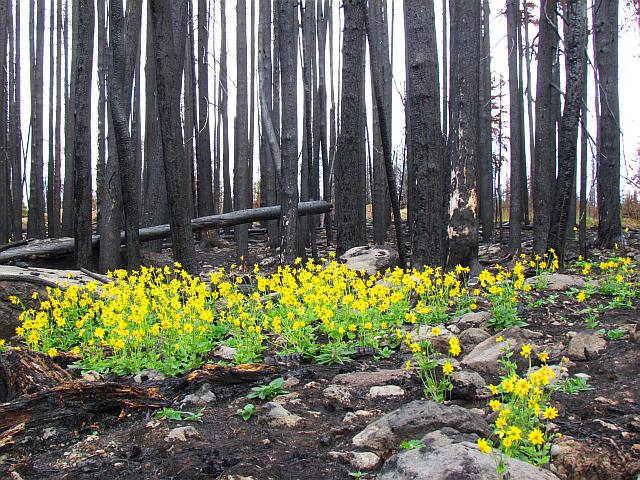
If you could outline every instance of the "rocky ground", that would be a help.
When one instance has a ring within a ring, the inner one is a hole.
[[[157,408],[127,408],[126,402],[97,412],[73,414],[73,404],[67,418],[50,418],[32,434],[14,436],[12,442],[2,443],[6,430],[0,433],[0,477],[18,479],[270,479],[475,479],[496,478],[494,459],[479,452],[476,440],[491,435],[491,416],[486,385],[497,380],[499,348],[487,323],[490,313],[481,311],[450,320],[441,336],[458,335],[463,352],[456,366],[452,399],[441,405],[424,399],[422,385],[416,374],[403,369],[410,352],[401,351],[386,359],[375,359],[365,353],[350,364],[326,367],[266,356],[270,374],[234,383],[210,376],[194,376],[195,381],[166,380],[152,372],[133,378],[105,378],[86,374],[82,382],[114,381],[122,385],[146,389],[174,409],[203,413],[195,421],[156,419],[153,415]],[[640,474],[640,336],[638,321],[640,302],[634,301],[632,309],[607,311],[597,316],[598,328],[586,327],[584,309],[601,301],[597,294],[579,306],[570,288],[581,287],[583,280],[577,275],[555,275],[521,307],[521,315],[529,325],[499,333],[517,349],[525,342],[550,353],[549,365],[559,365],[563,356],[569,358],[567,373],[556,367],[558,379],[581,378],[589,388],[576,394],[560,390],[551,394],[560,414],[553,424],[562,435],[553,445],[551,463],[543,470],[517,460],[508,460],[509,479],[638,479]],[[266,403],[246,398],[252,387],[263,385],[280,376],[287,392]],[[0,284],[0,297],[4,300],[12,289],[27,300],[29,287]],[[245,422],[237,412],[250,402],[256,405],[255,413]],[[419,449],[402,449],[401,442],[419,439],[425,445]],[[612,339],[605,334],[611,330],[625,332]],[[428,335],[418,329],[413,336]]]

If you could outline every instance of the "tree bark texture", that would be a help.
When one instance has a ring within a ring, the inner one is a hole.
[[[478,246],[478,215],[476,175],[478,147],[477,142],[479,73],[481,16],[479,2],[475,0],[453,0],[450,2],[451,32],[450,138],[449,139],[451,164],[451,192],[448,229],[449,247],[447,265],[452,267],[458,264],[475,268],[477,264]]]
[[[597,154],[598,228],[598,244],[604,247],[611,248],[622,239],[620,212],[620,124],[618,78],[618,0],[597,0],[595,4],[595,57],[599,83],[600,114],[597,129]]]
[[[364,42],[364,21],[361,0],[343,0],[344,28],[342,50],[343,65],[342,70],[342,91],[340,129],[335,168],[335,183],[336,211],[335,218],[337,230],[337,254],[341,255],[353,247],[367,244],[365,225],[366,219],[365,199],[366,195],[366,165],[363,147],[365,122],[364,115],[364,86],[360,74],[364,60],[365,51]]]
[[[442,228],[443,208],[443,183],[445,146],[440,126],[440,93],[438,59],[434,5],[433,1],[426,2],[405,2],[404,7],[407,77],[407,96],[405,109],[408,128],[407,134],[410,138],[408,154],[413,167],[409,179],[410,188],[414,190],[411,234],[412,266],[420,268],[426,265],[433,266],[445,266],[445,245]]]
[[[190,224],[191,190],[184,188],[184,179],[189,177],[180,122],[180,88],[184,64],[184,50],[187,23],[186,12],[186,1],[156,0],[150,4],[154,36],[154,44],[156,55],[156,83],[159,121],[171,228],[174,259],[180,262],[185,270],[196,274],[199,270]]]
[[[490,17],[489,0],[482,0],[482,29],[480,85],[479,96],[480,107],[478,176],[478,187],[480,218],[482,226],[482,238],[484,242],[491,242],[493,237],[493,220],[494,212],[493,189],[493,164],[492,141],[492,105],[491,82],[491,48],[489,27],[490,23]]]

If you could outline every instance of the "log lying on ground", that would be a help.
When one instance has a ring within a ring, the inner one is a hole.
[[[105,416],[119,415],[124,408],[160,408],[170,403],[158,397],[154,389],[144,389],[111,382],[99,383],[86,383],[70,382],[36,393],[22,396],[12,402],[0,404],[0,450],[5,450],[12,445],[19,444],[21,439],[27,436],[42,441],[53,435],[66,439],[94,422],[103,420]]]
[[[253,222],[277,219],[280,217],[280,206],[271,206],[237,211],[216,215],[196,218],[191,221],[191,227],[194,232],[214,228],[228,227]],[[5,263],[9,261],[36,256],[62,255],[72,253],[74,249],[74,238],[61,238],[59,239],[34,240],[25,245],[0,252],[0,263]],[[141,242],[163,239],[171,235],[170,224],[141,228],[138,234]],[[322,214],[331,211],[332,205],[328,202],[320,201],[300,202],[297,213],[301,216]],[[94,247],[99,246],[100,235],[93,235],[92,240]],[[121,243],[125,242],[124,232],[121,232]]]
[[[72,380],[72,376],[58,365],[48,356],[34,351],[10,349],[0,355],[0,402],[9,402],[22,395],[31,394],[50,388],[55,387]]]
[[[247,364],[232,366],[228,366],[216,364],[205,364],[200,369],[190,372],[180,379],[179,387],[183,387],[187,384],[192,384],[204,381],[219,385],[228,385],[253,382],[282,372],[281,368],[275,365],[255,364]]]

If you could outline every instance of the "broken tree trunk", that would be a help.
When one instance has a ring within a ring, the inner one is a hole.
[[[211,216],[195,218],[191,222],[192,232],[213,228],[220,228],[260,221],[278,219],[280,215],[280,206],[272,206],[251,209],[241,210]],[[0,252],[0,264],[10,261],[35,256],[44,256],[68,254],[74,252],[74,240],[70,238],[56,239],[30,242],[26,245]],[[170,224],[142,228],[139,232],[140,241],[143,242],[165,238],[171,235]],[[329,202],[321,201],[312,201],[310,202],[301,202],[298,207],[298,215],[314,215],[328,213],[332,207]],[[100,235],[94,235],[92,241],[95,248],[99,245]],[[124,233],[121,233],[121,242],[125,241]]]

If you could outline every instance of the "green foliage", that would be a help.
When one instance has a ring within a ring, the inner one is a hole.
[[[182,411],[171,408],[166,407],[154,413],[154,418],[161,420],[191,421],[202,422],[204,408],[201,408],[198,412],[194,412]]]
[[[254,404],[248,403],[241,409],[237,411],[237,412],[245,422],[249,420],[252,417],[256,409]]]
[[[250,393],[247,396],[248,399],[258,399],[264,401],[269,401],[276,397],[280,395],[286,394],[289,392],[283,388],[284,380],[281,376],[271,381],[269,384],[268,384],[252,388]]]
[[[565,380],[561,380],[551,385],[550,389],[572,395],[577,395],[584,391],[592,390],[592,387],[588,384],[587,380],[581,377],[572,377]]]
[[[417,449],[427,446],[423,443],[423,441],[419,439],[411,439],[413,440],[409,440],[405,441],[400,444],[400,448],[408,450]]]
[[[339,342],[334,342],[328,344],[319,346],[319,352],[315,357],[316,363],[323,365],[334,365],[338,364],[342,365],[350,362],[355,351],[354,349],[349,347],[347,344]]]
[[[607,331],[606,335],[609,341],[610,340],[615,341],[620,340],[624,338],[626,334],[626,331],[622,329],[616,328],[617,329],[612,329]]]

